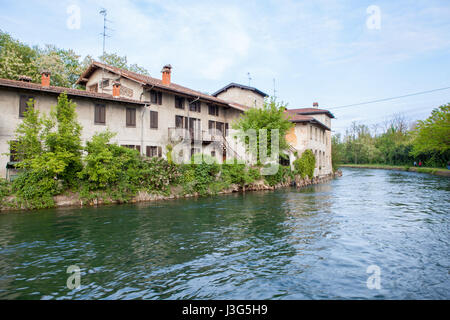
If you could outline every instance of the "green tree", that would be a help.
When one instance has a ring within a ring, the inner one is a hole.
[[[287,105],[282,103],[278,103],[272,98],[269,103],[266,99],[262,108],[250,108],[231,126],[238,131],[237,136],[244,144],[249,145],[249,139],[246,133],[250,130],[256,130],[256,147],[248,149],[257,157],[259,163],[260,160],[260,154],[259,150],[260,144],[260,137],[259,130],[267,129],[267,152],[268,156],[271,156],[271,146],[272,142],[271,135],[272,130],[279,130],[279,149],[281,156],[290,147],[286,139],[286,135],[290,129],[294,126],[289,120],[285,112]]]
[[[418,121],[414,138],[412,154],[416,156],[425,153],[435,153],[442,154],[450,150],[450,103],[433,110],[431,116],[425,120],[422,121]]]
[[[0,78],[3,78],[17,80],[23,75],[31,77],[36,83],[39,79],[39,71],[34,61],[38,58],[38,54],[35,49],[14,39],[8,34],[0,30]]]
[[[135,64],[128,65],[128,60],[126,56],[119,56],[118,54],[114,53],[105,53],[105,54],[99,57],[100,61],[101,61],[106,64],[122,69],[128,70],[134,72],[145,75],[149,75],[149,71],[144,68]]]

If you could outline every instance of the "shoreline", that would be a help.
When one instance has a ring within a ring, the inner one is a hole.
[[[441,176],[446,177],[450,177],[450,170],[441,169],[439,168],[417,167],[400,166],[382,165],[376,165],[360,164],[362,165],[354,164],[344,164],[339,167],[350,168],[354,168],[375,169],[390,170],[411,172],[424,173]]]
[[[58,195],[54,197],[55,206],[47,209],[66,208],[74,207],[72,208],[96,207],[109,205],[132,204],[168,200],[204,197],[197,193],[184,195],[173,193],[175,194],[163,195],[139,191],[136,196],[127,202],[123,202],[112,200],[96,198],[88,203],[83,201],[78,194],[74,193],[67,195]],[[309,178],[301,179],[297,176],[294,181],[289,180],[288,182],[279,184],[271,187],[262,180],[256,182],[245,187],[237,185],[232,185],[227,189],[221,191],[214,194],[212,193],[204,196],[238,193],[244,193],[248,191],[271,191],[292,186],[294,184],[297,189],[327,182],[342,176],[342,172],[338,170],[336,172],[323,176],[310,179]],[[4,207],[0,207],[0,214],[2,214],[25,211],[30,212],[38,210],[28,209],[22,209],[2,206]],[[13,199],[8,200],[12,201]]]

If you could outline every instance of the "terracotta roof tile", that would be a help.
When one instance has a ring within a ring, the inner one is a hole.
[[[145,101],[141,101],[124,98],[120,97],[116,98],[109,94],[93,92],[63,87],[51,86],[45,87],[39,84],[28,82],[6,79],[0,79],[0,87],[4,87],[24,89],[59,94],[66,92],[70,96],[74,96],[92,98],[104,100],[114,101],[127,103],[134,104],[138,104],[142,105],[146,103]]]
[[[97,68],[103,68],[126,78],[137,81],[143,85],[154,86],[160,89],[167,90],[176,93],[202,98],[209,101],[218,103],[220,104],[229,105],[229,102],[201,92],[184,87],[175,83],[171,83],[168,85],[163,84],[162,80],[148,76],[136,73],[128,70],[122,69],[104,64],[94,60],[87,70],[82,74],[77,82],[79,84],[86,83],[86,78]]]

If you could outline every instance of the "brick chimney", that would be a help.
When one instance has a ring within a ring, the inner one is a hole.
[[[169,64],[164,66],[161,72],[162,72],[162,83],[165,85],[170,85],[171,83],[171,72],[172,66]]]
[[[120,82],[114,82],[113,85],[113,97],[120,97],[120,89],[121,85]]]
[[[44,87],[49,87],[50,85],[51,74],[50,72],[45,70],[41,72],[41,85]]]
[[[319,103],[318,102],[314,102],[313,104],[313,108],[319,108]]]

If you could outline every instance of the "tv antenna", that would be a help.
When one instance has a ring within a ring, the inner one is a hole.
[[[103,28],[103,32],[100,34],[103,38],[103,46],[102,57],[102,61],[103,63],[105,58],[106,52],[106,37],[110,38],[111,37],[107,32],[108,30],[113,31],[113,30],[107,27],[107,23],[111,21],[106,18],[107,16],[107,11],[105,8],[101,8],[100,15],[104,16],[103,17],[103,24],[104,22]],[[106,69],[102,68],[102,79],[100,85],[102,94],[104,90],[104,83],[105,77],[104,79],[105,70]]]
[[[252,80],[250,72],[247,73],[248,78],[249,88],[251,85],[251,80]]]

